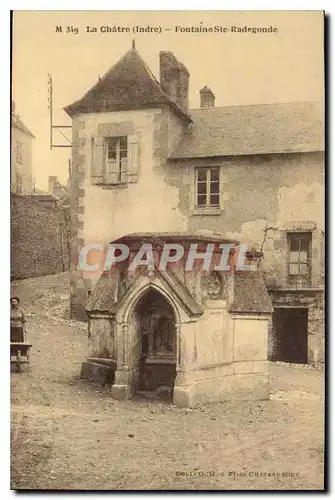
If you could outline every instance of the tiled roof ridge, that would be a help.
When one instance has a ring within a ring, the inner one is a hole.
[[[235,104],[223,106],[218,106],[199,108],[192,108],[188,111],[191,113],[195,111],[202,111],[209,112],[212,110],[217,110],[231,108],[254,107],[272,106],[281,105],[307,104],[320,103],[325,102],[321,99],[319,100],[314,100],[292,101],[287,101],[268,103],[259,103],[239,104]]]
[[[244,155],[324,151],[324,101],[321,99],[313,101],[302,101],[261,104],[253,104],[217,107],[195,110],[191,109],[190,114],[194,124],[181,138],[169,159],[194,158]]]

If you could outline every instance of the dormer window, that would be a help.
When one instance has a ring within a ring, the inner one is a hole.
[[[128,141],[126,136],[121,137],[109,137],[105,138],[106,146],[106,182],[112,184],[127,183],[128,159]]]

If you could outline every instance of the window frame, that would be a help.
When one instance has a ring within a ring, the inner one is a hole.
[[[193,171],[193,175],[194,179],[193,184],[194,188],[193,197],[193,214],[207,214],[218,215],[222,213],[222,184],[221,165],[204,165],[194,166]],[[199,179],[199,172],[202,170],[206,172],[206,181],[199,181],[206,183],[206,188],[205,193],[198,193]],[[199,195],[206,195],[206,202],[203,206],[198,204]],[[211,180],[211,170],[217,170],[218,174],[218,180]],[[218,190],[214,192],[211,192],[211,183],[218,183]],[[211,196],[218,196],[218,204],[211,204]]]
[[[288,266],[287,272],[289,280],[301,280],[310,281],[312,274],[312,231],[291,231],[287,233],[288,252],[288,256],[287,260]],[[291,260],[292,247],[292,243],[294,238],[299,241],[298,260]],[[302,261],[300,257],[301,251],[301,244],[302,240],[307,240],[308,245],[307,256],[306,261]],[[291,273],[291,265],[299,265],[299,273],[295,274]],[[302,265],[306,265],[308,271],[305,275],[300,272]]]
[[[127,184],[128,180],[129,164],[129,155],[128,136],[124,135],[125,136],[108,136],[104,137],[104,160],[105,180],[106,184],[113,185],[122,185]],[[116,145],[115,152],[115,163],[117,167],[115,173],[117,176],[117,182],[111,182],[108,180],[108,176],[113,174],[113,170],[110,166],[114,162],[110,161],[109,154],[111,150],[110,147],[110,143],[114,140]],[[124,169],[122,164],[122,160],[121,153],[126,150],[126,168]],[[121,140],[125,140],[126,148],[121,147]]]

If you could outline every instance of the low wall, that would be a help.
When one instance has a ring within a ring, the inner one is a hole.
[[[20,279],[37,276],[60,273],[69,270],[69,258],[68,247],[67,226],[63,211],[61,209],[44,206],[42,202],[31,199],[31,197],[11,193],[11,279]]]

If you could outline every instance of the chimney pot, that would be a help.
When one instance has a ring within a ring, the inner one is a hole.
[[[200,90],[200,107],[203,108],[207,108],[214,107],[215,105],[215,96],[211,89],[207,86],[204,87],[204,88]]]

